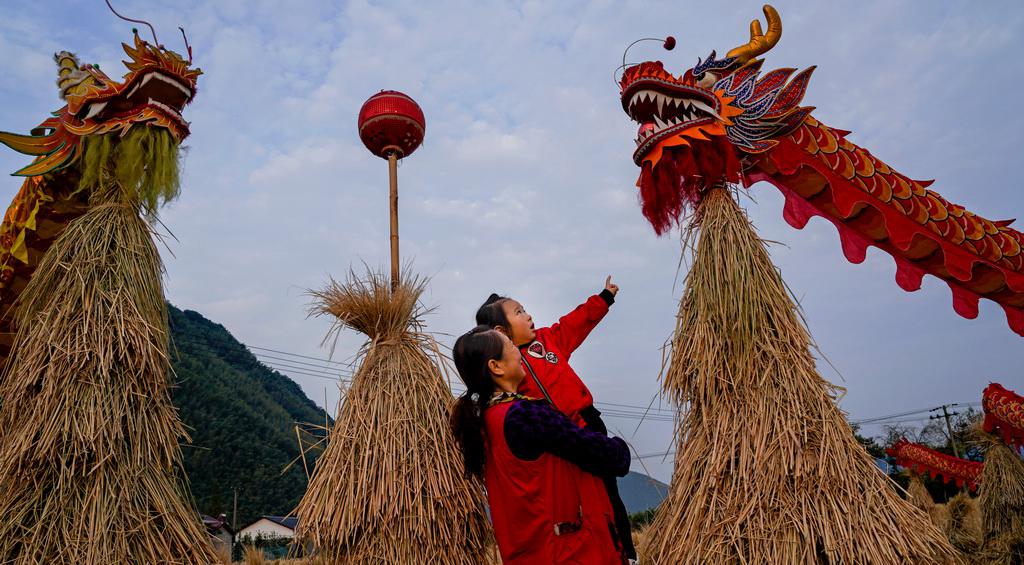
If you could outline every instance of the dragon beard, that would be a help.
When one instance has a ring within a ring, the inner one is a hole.
[[[139,206],[147,218],[154,219],[160,206],[175,199],[180,194],[180,175],[181,149],[173,135],[166,129],[135,125],[124,137],[117,133],[86,137],[83,141],[82,174],[77,191],[87,190],[92,201],[103,202],[122,199]]]
[[[741,178],[740,163],[729,140],[723,136],[711,136],[707,139],[690,139],[687,144],[665,149],[656,165],[649,160],[643,163],[640,176],[637,183],[642,212],[659,236],[670,230],[691,208],[696,209],[701,200],[713,186],[723,183],[739,183]]]

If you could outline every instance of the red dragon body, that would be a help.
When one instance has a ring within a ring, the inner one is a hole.
[[[959,487],[966,485],[972,490],[977,490],[983,467],[982,463],[963,459],[951,456],[938,452],[923,445],[901,438],[890,448],[886,450],[888,454],[896,459],[897,464],[918,473],[928,474],[933,478],[941,478],[945,483],[954,482]]]
[[[984,389],[982,402],[984,413],[983,427],[986,432],[999,434],[1006,443],[1018,449],[1024,448],[1024,398],[996,383],[992,383]]]
[[[994,221],[975,215],[927,188],[931,182],[910,179],[846,138],[850,132],[829,127],[811,116],[813,108],[800,105],[814,67],[797,73],[794,69],[761,70],[763,60],[755,59],[776,44],[781,36],[781,20],[772,6],[764,6],[769,31],[763,34],[759,20],[752,21],[750,42],[732,50],[722,59],[714,53],[679,76],[666,72],[661,62],[646,62],[627,68],[620,81],[623,110],[640,125],[634,161],[642,168],[638,184],[643,212],[659,235],[678,223],[687,207],[696,203],[713,184],[724,181],[748,185],[767,180],[786,196],[784,219],[799,230],[814,216],[825,217],[837,226],[846,258],[855,264],[864,260],[868,246],[876,246],[893,256],[897,264],[896,283],[907,291],[917,290],[925,273],[943,279],[952,290],[954,311],[969,319],[977,316],[980,297],[1000,303],[1012,330],[1024,337],[1024,234],[1010,227],[1011,221]]]

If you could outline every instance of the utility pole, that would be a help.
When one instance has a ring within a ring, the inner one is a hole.
[[[232,530],[237,532],[237,512],[238,494],[238,490],[237,486],[233,488],[234,499],[233,503],[232,524]]]
[[[928,417],[932,420],[940,418],[944,418],[951,445],[955,455],[959,458],[963,458],[959,446],[954,437],[950,419],[952,416],[959,415],[959,411],[951,413],[946,409],[958,405],[956,404],[947,404],[930,410],[933,412],[941,409],[943,413],[942,416],[936,415]]]

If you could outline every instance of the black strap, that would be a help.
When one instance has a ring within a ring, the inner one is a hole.
[[[557,405],[553,401],[546,388],[537,376],[530,364],[528,360],[524,357],[522,360],[530,373],[533,380],[536,384],[549,404],[558,409]]]

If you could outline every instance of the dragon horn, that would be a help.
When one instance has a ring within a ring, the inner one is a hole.
[[[731,50],[727,53],[727,57],[736,57],[740,65],[746,63],[769,50],[776,45],[781,37],[782,31],[781,19],[776,9],[770,5],[766,4],[762,7],[768,23],[768,33],[763,33],[760,20],[754,19],[750,25],[750,41]]]
[[[95,79],[87,72],[81,69],[77,57],[71,53],[66,51],[62,51],[54,55],[54,59],[58,66],[58,73],[57,84],[60,91],[61,98],[64,99],[70,94],[77,94],[85,86],[95,83]]]

